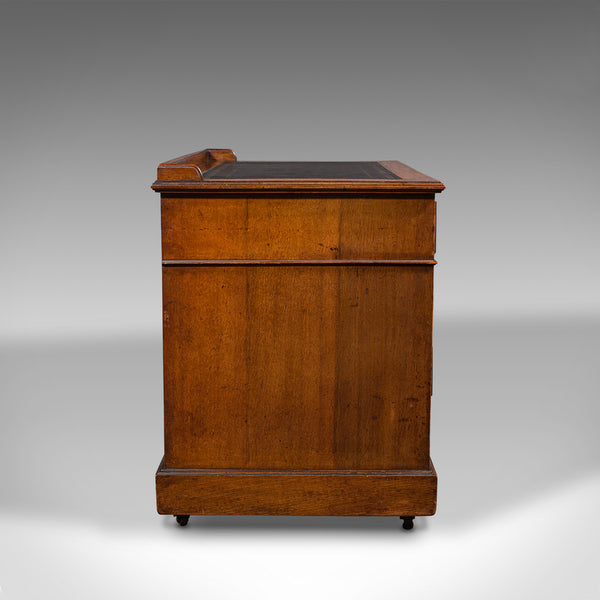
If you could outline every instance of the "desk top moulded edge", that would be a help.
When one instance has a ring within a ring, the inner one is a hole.
[[[424,174],[398,161],[378,161],[379,165],[394,174],[398,178],[390,179],[236,179],[205,179],[204,174],[210,169],[227,162],[237,162],[237,157],[231,149],[206,149],[201,151],[182,156],[159,164],[157,172],[157,179],[151,187],[158,192],[203,192],[216,193],[264,191],[305,193],[334,192],[415,192],[438,193],[446,187],[438,180]]]

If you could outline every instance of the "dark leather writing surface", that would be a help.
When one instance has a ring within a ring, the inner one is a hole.
[[[326,179],[402,179],[377,162],[274,162],[252,161],[226,162],[204,172],[204,180],[219,179]]]

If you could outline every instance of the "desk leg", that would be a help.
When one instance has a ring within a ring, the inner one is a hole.
[[[182,527],[186,526],[188,523],[189,519],[189,515],[174,515],[178,524]]]

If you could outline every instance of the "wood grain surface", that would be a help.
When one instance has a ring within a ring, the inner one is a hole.
[[[164,260],[189,259],[277,259],[281,260],[322,259],[433,259],[435,242],[434,219],[436,204],[433,199],[403,197],[399,198],[305,198],[301,199],[274,197],[261,198],[183,197],[164,195],[162,201],[162,250]]]
[[[256,266],[217,266],[165,267],[163,273],[164,297],[164,350],[166,441],[165,462],[168,467],[197,468],[367,468],[426,468],[429,460],[429,398],[431,386],[431,363],[432,267],[427,265],[407,266],[306,266],[292,265],[269,267]]]
[[[402,515],[425,516],[433,515],[436,511],[437,477],[431,462],[427,471],[267,471],[169,470],[161,464],[156,475],[158,513],[165,514],[228,515],[279,515],[398,516]]]

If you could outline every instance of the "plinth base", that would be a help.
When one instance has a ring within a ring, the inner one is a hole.
[[[157,507],[160,514],[181,515],[267,515],[358,516],[426,516],[436,514],[437,476],[431,460],[428,470],[292,470],[178,469],[166,468],[163,460],[156,474]]]

